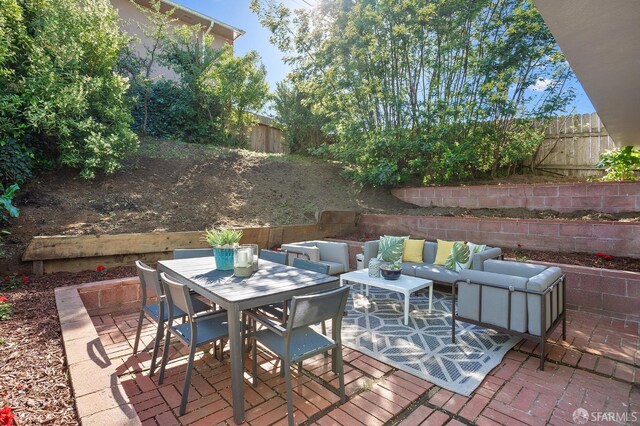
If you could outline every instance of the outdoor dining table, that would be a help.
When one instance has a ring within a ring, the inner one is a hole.
[[[336,277],[261,260],[257,272],[247,278],[233,277],[233,271],[217,271],[214,256],[196,258],[158,261],[157,270],[166,273],[196,292],[227,310],[228,320],[232,389],[232,401],[234,420],[237,424],[243,423],[245,419],[244,400],[244,390],[242,326],[242,311],[264,305],[290,299],[294,296],[329,290],[339,287],[339,281]]]

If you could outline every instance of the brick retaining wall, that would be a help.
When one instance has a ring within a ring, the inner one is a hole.
[[[141,291],[139,277],[132,277],[130,278],[123,278],[94,282],[77,286],[78,292],[87,311],[89,316],[93,316],[114,313],[129,313],[139,311],[141,302]]]
[[[640,258],[640,223],[633,222],[585,221],[573,221],[545,219],[468,218],[457,218],[437,216],[411,216],[362,214],[359,224],[359,231],[377,234],[409,235],[433,240],[438,239],[471,241],[494,246],[516,248],[520,243],[524,249],[550,250],[552,251],[593,253],[602,252],[615,256]]]
[[[406,202],[425,207],[430,206],[476,208],[526,208],[532,210],[544,210],[549,209],[561,212],[569,212],[579,210],[592,210],[613,213],[640,210],[640,182],[595,182],[587,183],[547,184],[525,185],[494,185],[459,187],[433,187],[399,188],[392,190],[393,195]]]
[[[640,273],[570,265],[560,265],[567,278],[567,307],[578,310],[586,311],[629,320],[640,323]],[[550,265],[549,263],[532,261],[531,263]]]

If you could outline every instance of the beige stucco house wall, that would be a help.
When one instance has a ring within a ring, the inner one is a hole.
[[[165,12],[171,9],[175,9],[172,16],[178,20],[172,26],[183,25],[201,25],[200,38],[207,34],[214,36],[213,47],[220,47],[226,43],[232,45],[239,36],[243,35],[244,31],[170,1],[161,0],[161,12]],[[146,13],[141,11],[129,0],[111,0],[112,5],[117,9],[124,29],[128,33],[135,36],[139,39],[134,46],[137,53],[143,57],[146,53],[144,45],[150,46],[151,42],[142,32],[140,25],[149,23]],[[169,79],[176,79],[177,75],[168,68],[157,65],[152,70],[152,78],[158,78],[162,76]],[[149,0],[135,0],[138,5],[149,8]]]

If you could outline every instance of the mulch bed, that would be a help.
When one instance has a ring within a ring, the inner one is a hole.
[[[619,270],[623,271],[640,272],[640,259],[624,257],[617,257],[609,256],[603,253],[599,256],[595,254],[573,252],[569,253],[518,249],[508,249],[503,248],[502,250],[506,258],[512,258],[522,260],[532,260],[560,264],[578,265],[580,266]]]
[[[60,328],[55,301],[54,289],[58,287],[115,278],[134,276],[136,272],[134,267],[121,267],[108,270],[106,275],[100,276],[95,272],[71,273],[58,273],[37,277],[29,277],[29,282],[9,291],[6,287],[6,279],[0,283],[0,295],[7,297],[12,305],[13,314],[10,319],[0,322],[0,408],[7,406],[12,409],[19,425],[36,424],[74,425],[79,424],[68,379]]]

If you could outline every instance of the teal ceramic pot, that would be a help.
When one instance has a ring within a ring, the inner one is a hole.
[[[229,247],[227,248],[213,248],[213,253],[215,258],[216,264],[216,269],[225,271],[234,269],[234,247]]]

